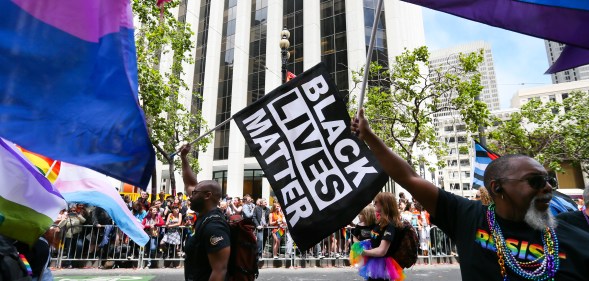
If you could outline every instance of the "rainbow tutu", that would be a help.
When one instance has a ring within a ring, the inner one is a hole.
[[[361,255],[364,250],[371,249],[371,245],[369,240],[365,240],[363,241],[357,242],[352,245],[350,253],[350,261],[353,266],[357,266],[359,270],[358,274],[363,278],[386,279],[390,280],[401,281],[405,279],[405,275],[400,265],[391,257],[366,257]]]

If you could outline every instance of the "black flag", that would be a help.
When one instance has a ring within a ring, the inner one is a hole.
[[[350,119],[344,101],[336,96],[337,90],[323,64],[319,64],[269,93],[255,103],[235,114],[234,120],[244,136],[246,142],[262,168],[286,216],[290,233],[299,248],[305,250],[346,225],[372,200],[386,182],[388,178],[367,146],[350,133]]]

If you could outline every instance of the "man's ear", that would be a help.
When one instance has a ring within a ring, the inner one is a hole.
[[[501,186],[497,181],[493,180],[492,182],[491,180],[491,191],[494,193],[499,193],[503,192],[503,188]]]

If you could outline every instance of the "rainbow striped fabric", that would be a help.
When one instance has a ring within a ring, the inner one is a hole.
[[[58,191],[54,189],[49,180],[39,173],[38,169],[31,165],[14,144],[0,138],[0,234],[29,244],[33,245],[37,240],[51,225],[56,220],[60,210],[67,208],[65,200]]]
[[[42,175],[47,175],[51,177],[57,191],[61,193],[66,202],[71,203],[83,203],[103,208],[111,217],[123,232],[138,244],[145,245],[149,239],[143,230],[143,228],[132,215],[116,190],[107,180],[106,176],[92,170],[64,162],[54,160],[45,156],[33,153],[20,148],[23,152],[24,156],[33,164]],[[54,168],[48,173],[52,164]]]
[[[29,262],[23,254],[19,254],[19,257],[24,264],[26,269],[27,273],[28,276],[32,276],[32,269]]]
[[[44,156],[27,150],[19,146],[17,146],[23,154],[39,171],[43,175],[52,183],[56,182],[60,169],[61,165],[61,161],[54,160]]]

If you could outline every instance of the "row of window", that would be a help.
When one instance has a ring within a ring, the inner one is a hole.
[[[447,163],[449,167],[457,167],[458,165],[458,161],[456,160],[448,160]],[[461,159],[460,162],[460,166],[470,166],[470,160],[468,159]]]
[[[232,83],[234,55],[234,40],[236,19],[237,7],[237,0],[225,0],[225,6],[223,22],[223,35],[221,43],[221,53],[218,94],[217,99],[217,104],[216,125],[222,122],[230,117],[231,109]],[[230,129],[228,124],[215,131],[214,150],[214,160],[228,159],[228,152]]]

